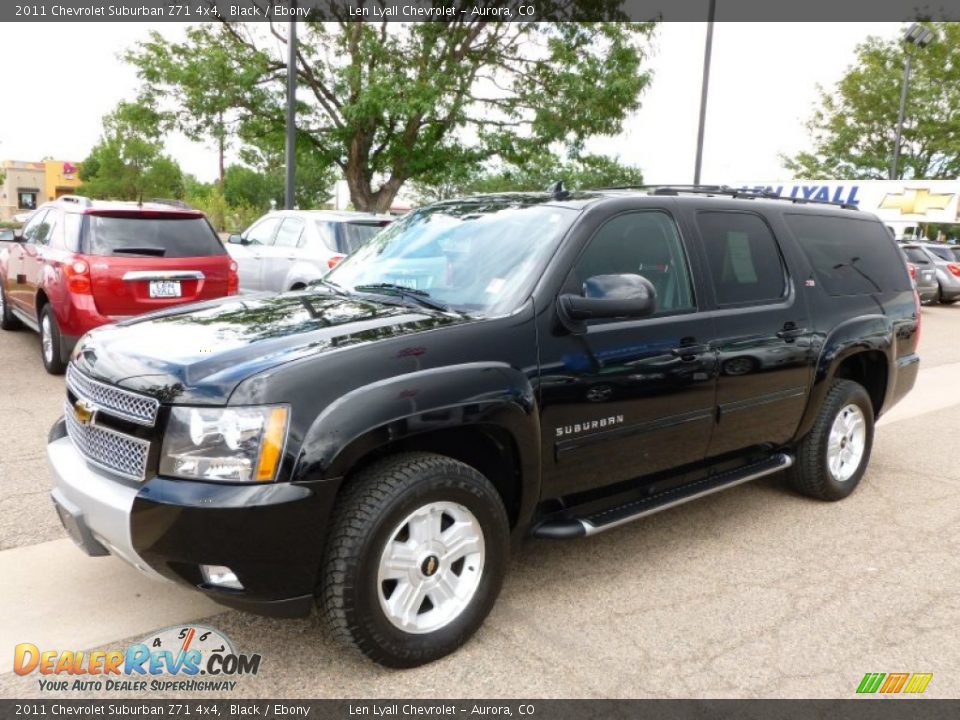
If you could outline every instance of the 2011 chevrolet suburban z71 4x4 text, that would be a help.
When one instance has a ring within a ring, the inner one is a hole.
[[[878,219],[854,209],[765,198],[733,191],[663,188],[654,190],[495,195],[440,203],[411,212],[341,263],[321,283],[283,295],[242,296],[173,309],[97,329],[80,340],[68,368],[65,416],[50,431],[48,453],[54,476],[53,501],[71,537],[91,555],[114,553],[148,573],[186,583],[227,605],[277,615],[306,614],[318,600],[338,635],[386,666],[417,666],[455,650],[481,625],[499,592],[510,552],[524,536],[575,539],[780,470],[803,493],[830,501],[848,496],[862,478],[870,456],[875,419],[909,392],[918,371],[919,303],[895,243]]]

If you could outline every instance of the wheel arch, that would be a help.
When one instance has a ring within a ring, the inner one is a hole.
[[[821,349],[815,366],[813,382],[806,409],[800,423],[796,438],[801,438],[809,432],[813,425],[834,379],[850,379],[864,386],[870,396],[875,418],[879,417],[885,408],[892,385],[891,380],[892,370],[895,364],[895,328],[891,319],[881,314],[852,319],[836,327],[826,338]]]

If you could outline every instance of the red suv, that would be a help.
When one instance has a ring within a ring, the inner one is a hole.
[[[49,373],[61,374],[79,337],[97,326],[173,305],[238,293],[238,270],[203,213],[161,204],[93,201],[72,195],[43,205],[31,216],[16,241],[0,253],[0,327],[8,331],[24,324],[40,332],[43,363]]]

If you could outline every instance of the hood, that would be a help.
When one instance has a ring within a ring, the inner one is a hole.
[[[283,363],[344,348],[469,321],[464,317],[425,308],[333,295],[320,289],[277,295],[244,295],[154,314],[93,330],[78,343],[73,362],[79,370],[97,379],[152,396],[169,403],[223,404],[240,381]]]

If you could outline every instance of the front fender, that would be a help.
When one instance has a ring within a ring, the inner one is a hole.
[[[889,373],[893,372],[895,348],[894,343],[895,330],[892,320],[887,316],[877,314],[853,318],[835,327],[824,339],[816,363],[813,382],[806,407],[799,426],[796,438],[801,438],[809,432],[815,421],[838,368],[846,358],[857,353],[868,351],[881,351],[887,359]],[[887,376],[892,379],[892,374]]]
[[[533,388],[524,373],[504,363],[478,362],[417,371],[389,378],[358,388],[341,396],[321,412],[305,435],[293,475],[298,480],[339,480],[367,454],[386,444],[421,434],[458,428],[492,426],[509,433],[514,442],[520,465],[524,511],[539,497],[539,420]]]

